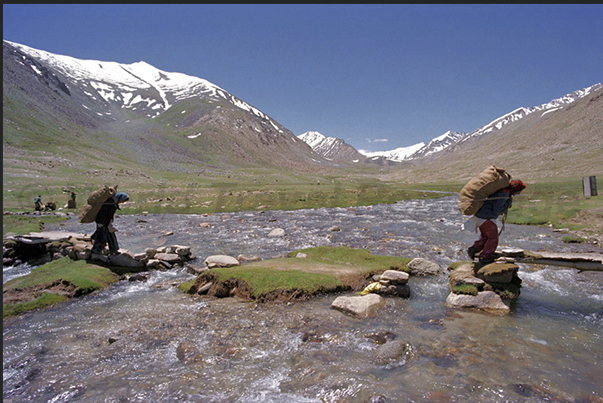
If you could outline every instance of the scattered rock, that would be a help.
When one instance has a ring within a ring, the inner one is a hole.
[[[374,353],[375,362],[380,365],[395,364],[404,364],[410,360],[414,355],[412,347],[410,344],[399,339],[395,339],[387,342],[379,347]]]
[[[175,253],[158,253],[154,255],[154,259],[170,263],[171,264],[183,262],[181,256]]]
[[[445,273],[437,264],[422,258],[415,258],[406,265],[411,269],[411,275],[422,276],[426,276],[439,275]]]
[[[381,287],[379,291],[380,295],[400,297],[403,298],[410,298],[410,287],[405,284],[403,285],[389,285]]]
[[[284,229],[280,228],[274,228],[268,235],[268,237],[274,238],[279,237],[284,237],[285,235],[286,234]]]
[[[472,295],[450,293],[446,300],[446,306],[452,308],[473,308],[487,310],[499,310],[507,313],[510,309],[508,305],[504,303],[501,297],[496,293],[492,291],[481,291],[476,296]]]
[[[137,273],[132,275],[127,278],[130,282],[138,281],[142,281],[144,282],[148,280],[149,274],[150,273]]]
[[[146,267],[149,269],[153,269],[159,267],[161,264],[161,260],[157,259],[149,259],[146,264]]]
[[[140,268],[146,266],[144,261],[137,260],[131,255],[127,253],[119,253],[121,254],[111,255],[108,258],[110,264],[116,266],[125,267]]]
[[[239,266],[240,262],[235,258],[230,256],[224,255],[213,255],[205,258],[205,263],[209,268],[218,267],[224,267]]]
[[[484,310],[494,310],[505,313],[510,312],[509,303],[519,296],[521,280],[517,275],[518,266],[513,263],[503,262],[496,262],[481,266],[468,262],[457,265],[451,265],[448,279],[451,292],[446,301],[446,306],[453,308],[472,308]]]
[[[337,297],[330,307],[347,314],[360,318],[366,318],[375,314],[379,309],[385,305],[386,301],[384,298],[376,294],[369,294],[362,296],[343,296]]]
[[[193,360],[197,352],[195,347],[189,342],[184,341],[180,343],[176,349],[176,355],[178,359],[182,362],[189,362]]]
[[[257,256],[248,256],[240,254],[240,255],[237,256],[237,260],[242,263],[245,262],[250,262],[259,261],[263,260],[259,257]]]
[[[402,271],[394,270],[387,270],[380,276],[379,281],[383,284],[398,284],[403,285],[407,283],[410,277],[408,273]]]
[[[477,270],[476,277],[483,280],[488,283],[492,282],[501,283],[510,283],[518,271],[518,265],[511,263],[493,263],[485,265]]]
[[[212,286],[214,284],[211,282],[209,282],[200,287],[197,291],[197,294],[202,295],[207,294],[207,293]]]
[[[187,264],[185,265],[187,273],[195,275],[198,275],[210,269],[206,266],[199,267],[189,264]]]
[[[118,274],[124,274],[127,267],[137,272],[142,268],[150,269],[151,268],[170,267],[176,264],[183,264],[196,258],[190,254],[190,246],[175,245],[159,248],[161,249],[146,248],[144,253],[133,254],[126,250],[120,249],[118,254],[112,255],[107,255],[99,253],[92,253],[93,243],[89,236],[84,234],[66,233],[58,231],[32,233],[28,235],[8,238],[4,240],[4,265],[10,265],[19,262],[27,262],[33,265],[39,265],[67,256],[74,260],[93,260],[105,264]]]
[[[469,263],[460,266],[454,270],[450,273],[448,278],[450,287],[454,287],[458,285],[473,285],[478,287],[482,287],[485,285],[485,281],[476,277],[475,278],[473,265]]]

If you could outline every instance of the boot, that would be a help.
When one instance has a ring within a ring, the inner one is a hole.
[[[467,249],[467,251],[468,255],[471,260],[474,260],[475,256],[477,252],[476,248],[472,246]]]

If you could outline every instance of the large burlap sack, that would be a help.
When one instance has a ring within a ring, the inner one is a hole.
[[[103,203],[112,196],[116,195],[116,188],[104,186],[91,193],[86,202],[80,211],[79,216],[79,223],[93,223],[101,208]]]
[[[464,186],[459,194],[458,201],[458,210],[464,215],[474,215],[483,205],[487,197],[499,190],[509,186],[512,177],[504,169],[491,165],[483,171],[477,176],[473,178]]]

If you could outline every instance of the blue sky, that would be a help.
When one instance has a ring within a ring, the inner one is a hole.
[[[164,71],[182,73],[206,79],[266,113],[297,135],[309,130],[343,139],[356,148],[371,151],[389,150],[428,141],[448,131],[470,132],[519,107],[532,107],[603,81],[603,4],[551,5],[486,4],[482,5],[346,5],[312,4],[248,5],[232,4],[160,5],[104,4],[79,5],[3,4],[3,39],[53,53],[83,59],[129,63],[144,61]]]

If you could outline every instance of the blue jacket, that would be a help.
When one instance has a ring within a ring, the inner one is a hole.
[[[507,187],[494,193],[489,196],[482,207],[478,211],[475,216],[482,219],[495,219],[506,212],[510,208],[512,204],[512,198],[510,195],[510,191]]]

